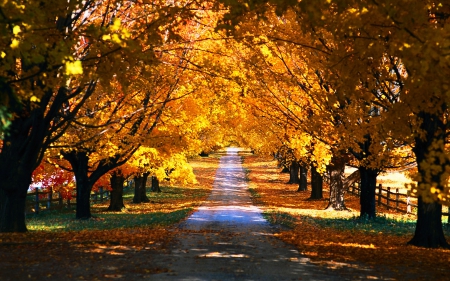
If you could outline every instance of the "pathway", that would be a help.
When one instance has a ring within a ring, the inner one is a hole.
[[[300,255],[295,248],[273,237],[274,230],[261,215],[261,210],[252,204],[240,158],[237,148],[228,148],[226,155],[221,158],[213,189],[209,197],[202,207],[178,227],[182,230],[177,236],[176,240],[169,252],[154,258],[160,267],[169,268],[169,272],[153,275],[154,280],[334,280],[332,276],[325,275],[315,266],[308,263],[308,259]]]

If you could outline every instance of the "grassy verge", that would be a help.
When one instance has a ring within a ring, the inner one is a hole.
[[[261,158],[257,156],[246,156],[243,166],[250,171],[248,175],[250,191],[253,197],[254,203],[264,210],[264,215],[271,223],[286,226],[282,231],[276,234],[282,241],[295,245],[301,254],[308,258],[311,263],[320,265],[347,279],[387,279],[392,278],[400,280],[446,280],[450,255],[450,251],[441,249],[424,249],[407,245],[414,233],[416,217],[378,207],[378,218],[374,221],[369,221],[359,218],[359,197],[347,194],[346,199],[347,211],[334,211],[324,210],[327,205],[328,189],[324,188],[324,200],[309,200],[310,191],[302,192],[297,192],[297,186],[286,184],[289,178],[289,174],[282,174],[276,166],[276,162],[269,158]],[[450,227],[444,226],[448,241],[450,241]],[[376,271],[376,276],[369,275]]]
[[[94,217],[88,220],[79,220],[75,219],[75,207],[69,210],[51,211],[46,211],[36,215],[32,214],[27,216],[27,227],[32,232],[38,232],[42,231],[51,232],[55,232],[90,230],[104,230],[134,228],[148,227],[155,228],[161,227],[163,228],[181,221],[191,214],[195,208],[203,202],[210,192],[219,160],[217,156],[212,155],[211,157],[193,159],[191,163],[199,183],[186,186],[161,186],[162,192],[158,193],[149,192],[147,195],[150,200],[150,203],[133,204],[132,200],[134,193],[132,188],[124,191],[124,203],[126,207],[122,212],[107,212],[109,201],[91,206],[91,211]]]

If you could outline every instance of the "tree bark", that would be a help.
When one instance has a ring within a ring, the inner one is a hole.
[[[375,219],[376,215],[375,194],[376,196],[376,185],[377,177],[379,172],[378,170],[364,167],[359,167],[358,169],[360,173],[361,182],[360,189],[360,217],[362,218]]]
[[[160,193],[161,191],[159,184],[159,181],[157,177],[153,176],[151,178],[152,185],[151,186],[151,191]]]
[[[90,210],[90,195],[94,182],[92,182],[88,175],[88,165],[89,157],[87,152],[81,151],[70,151],[62,154],[65,159],[69,161],[72,167],[73,171],[75,175],[76,183],[76,219],[88,219],[92,217]]]
[[[312,190],[311,193],[311,197],[308,199],[322,199],[323,197],[323,177],[317,171],[315,166],[312,166],[311,171],[311,186]]]
[[[135,190],[133,200],[132,202],[137,204],[142,203],[142,193],[141,189],[143,181],[143,177],[140,175],[138,175],[134,177]]]
[[[0,210],[0,232],[27,232],[24,214],[28,189],[32,181],[32,174],[34,170],[40,162],[46,147],[45,138],[48,127],[43,120],[43,113],[36,109],[36,112],[28,113],[24,112],[16,113],[19,115],[11,123],[8,134],[4,134],[3,144],[0,151],[0,188],[2,191],[0,194],[1,209]]]
[[[306,166],[302,165],[300,165],[299,168],[300,168],[300,172],[299,187],[297,191],[307,191],[307,179],[308,169]]]
[[[141,193],[140,198],[141,198],[141,202],[148,203],[146,202],[150,202],[150,201],[147,195],[146,185],[148,177],[150,173],[147,172],[142,175],[143,179],[141,184],[142,184],[140,189]]]
[[[446,240],[443,232],[442,217],[442,205],[436,202],[430,203],[424,203],[421,196],[419,196],[418,201],[418,215],[416,227],[415,231],[414,236],[408,243],[408,244],[417,246],[421,247],[432,248],[436,248],[440,247],[449,248],[449,245]]]
[[[111,190],[111,195],[110,204],[108,208],[109,211],[120,211],[124,208],[126,208],[123,201],[123,186],[125,181],[125,177],[123,175],[120,171],[115,171],[111,176],[110,180],[112,191]]]
[[[441,177],[445,171],[445,169],[429,171],[427,165],[431,164],[442,167],[450,164],[449,162],[443,163],[440,157],[436,156],[433,158],[428,155],[432,152],[436,155],[445,155],[444,147],[432,147],[437,142],[445,143],[446,133],[446,126],[439,116],[421,111],[418,116],[422,118],[421,128],[425,133],[425,137],[416,137],[413,151],[416,157],[416,161],[418,165],[418,170],[421,176],[418,185],[425,184],[432,182],[436,184],[436,188],[443,190],[444,188],[441,183]],[[419,194],[418,201],[418,213],[416,227],[414,237],[407,243],[412,245],[429,248],[434,248],[441,247],[448,248],[450,247],[444,236],[442,222],[442,206],[437,202],[429,203],[425,203]],[[430,178],[428,182],[424,179]]]
[[[150,202],[149,198],[147,197],[146,190],[146,184],[149,173],[143,173],[145,174],[135,176],[134,178],[135,184],[135,193],[133,199],[133,203],[137,203],[137,204],[141,203]]]
[[[343,210],[347,210],[344,199],[345,191],[343,182],[345,166],[345,159],[341,157],[333,157],[331,165],[328,168],[330,179],[330,190],[329,203],[326,209]]]
[[[298,184],[300,183],[299,174],[299,167],[300,167],[298,162],[296,161],[292,161],[290,165],[289,170],[290,178],[288,184]]]
[[[94,171],[89,171],[89,154],[87,151],[79,150],[74,150],[67,152],[61,151],[61,153],[66,160],[71,164],[73,172],[74,172],[76,181],[76,189],[77,193],[76,197],[77,201],[76,208],[76,219],[88,219],[92,217],[90,209],[90,196],[94,183],[102,176],[112,169],[122,164],[126,160],[119,161],[120,155],[101,160]]]
[[[1,209],[0,207],[1,212],[0,231],[3,232],[26,232],[27,230],[25,220],[25,211],[26,197],[27,191],[23,192],[23,188],[19,189],[7,190],[8,191],[1,190],[0,193]]]

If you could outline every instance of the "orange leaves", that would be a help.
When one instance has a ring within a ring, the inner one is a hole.
[[[301,254],[307,258],[311,263],[322,266],[332,271],[334,275],[350,279],[361,278],[366,279],[392,276],[396,279],[406,279],[423,280],[428,279],[443,280],[447,278],[448,261],[450,260],[450,250],[434,249],[423,249],[405,245],[413,232],[399,235],[387,234],[382,231],[377,232],[372,229],[364,230],[355,226],[349,229],[318,223],[318,221],[336,220],[338,218],[350,218],[358,215],[359,205],[359,198],[347,194],[345,199],[346,205],[353,210],[349,211],[331,211],[323,210],[327,204],[325,200],[308,201],[310,191],[302,192],[296,192],[297,186],[287,185],[288,175],[279,173],[280,169],[276,169],[276,161],[269,158],[262,158],[255,156],[245,156],[244,166],[251,171],[248,175],[250,188],[255,190],[258,196],[253,200],[266,211],[274,222],[288,223],[294,228],[275,234],[278,238],[296,246]],[[409,218],[389,210],[389,217]],[[367,275],[374,267],[377,271],[376,276]],[[390,224],[387,229],[394,229],[396,225]]]

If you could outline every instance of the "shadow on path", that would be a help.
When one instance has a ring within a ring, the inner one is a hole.
[[[261,215],[261,210],[252,204],[240,158],[237,148],[228,148],[226,155],[221,157],[220,165],[217,171],[214,187],[209,197],[202,207],[184,222],[179,225],[181,231],[176,237],[175,242],[167,254],[155,257],[158,266],[168,268],[169,272],[153,275],[154,280],[339,280],[332,276],[324,274],[318,267],[308,263],[308,259],[300,255],[295,248],[273,237],[274,230]]]

